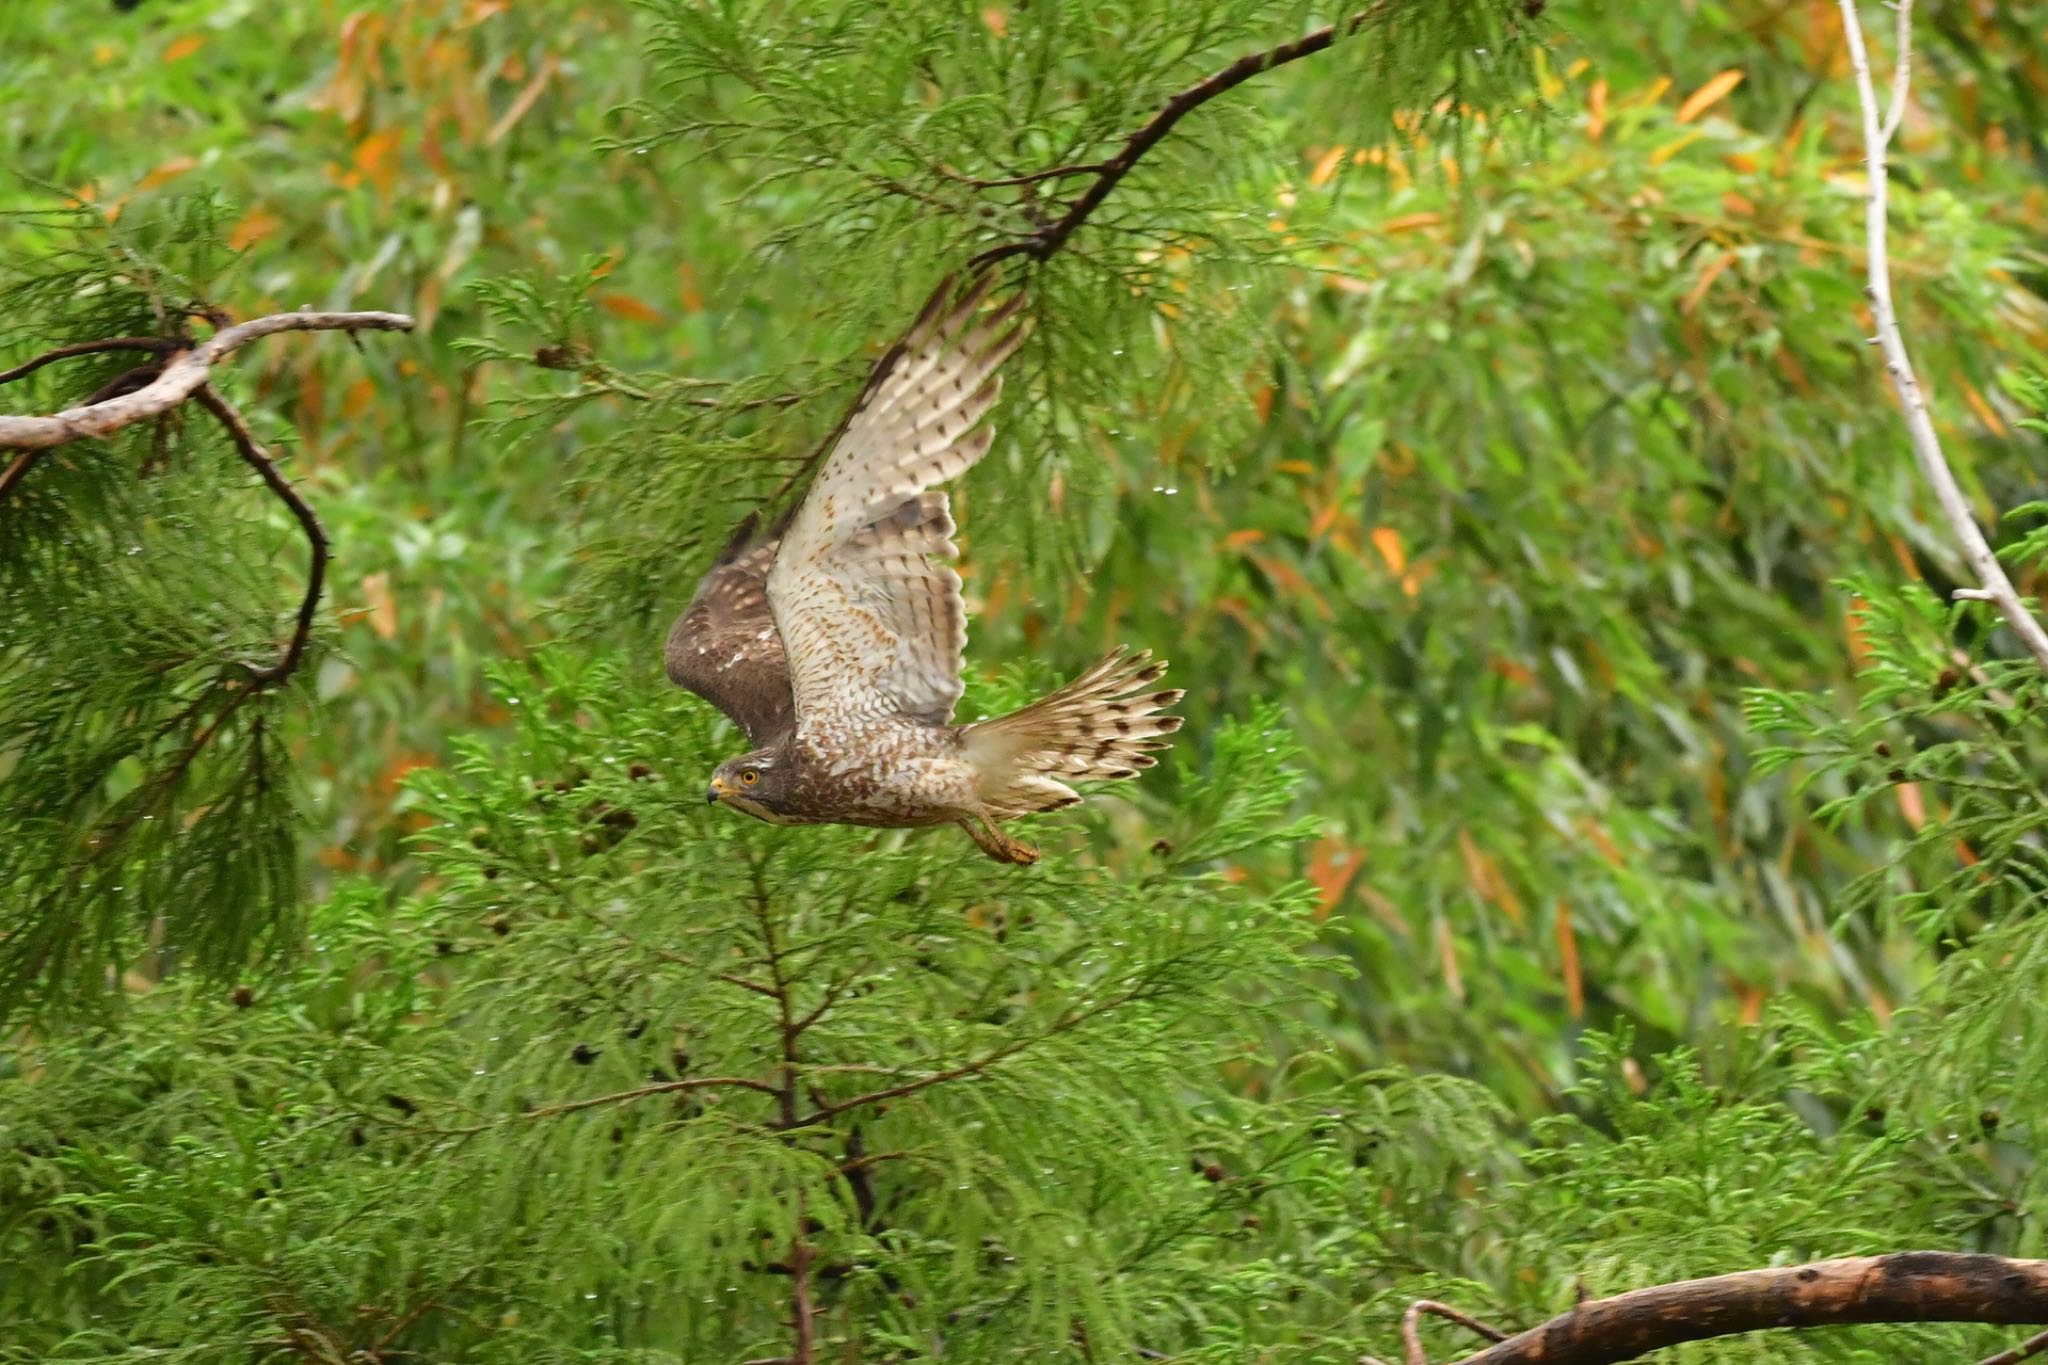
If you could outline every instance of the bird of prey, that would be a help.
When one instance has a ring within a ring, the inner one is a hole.
[[[963,473],[988,452],[993,434],[982,420],[997,400],[1000,367],[1022,341],[1021,294],[983,311],[995,277],[987,272],[960,288],[943,283],[903,338],[878,361],[801,500],[762,534],[759,512],[743,521],[666,638],[669,679],[715,704],[756,747],[717,766],[707,799],[776,824],[837,823],[877,827],[962,826],[989,857],[1018,865],[1037,861],[1037,851],[1003,831],[1001,822],[1079,802],[1071,781],[1129,778],[1152,763],[1184,718],[1160,712],[1184,694],[1156,686],[1167,667],[1144,652],[1114,651],[1066,685],[1008,716],[957,725],[966,624],[948,498],[939,485]]]

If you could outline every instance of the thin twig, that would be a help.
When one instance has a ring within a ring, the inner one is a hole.
[[[1084,175],[1099,175],[1109,169],[1108,163],[1098,161],[1065,164],[1029,173],[1002,177],[986,178],[969,176],[942,165],[936,166],[940,172],[954,181],[976,188],[995,188],[1031,185],[1046,180]]]
[[[1985,1359],[1978,1365],[2012,1365],[2048,1350],[2048,1331],[2043,1331],[2012,1348]]]
[[[1429,1365],[1420,1337],[1420,1322],[1423,1315],[1434,1315],[1462,1326],[1491,1342],[1497,1343],[1508,1339],[1509,1334],[1444,1303],[1427,1299],[1414,1301],[1404,1313],[1401,1326],[1405,1365]]]
[[[1393,0],[1381,0],[1375,5],[1291,42],[1242,57],[1202,81],[1173,95],[1147,122],[1129,136],[1116,154],[1100,164],[1094,179],[1061,217],[1040,232],[984,250],[970,261],[970,271],[1022,254],[1042,262],[1056,252],[1078,230],[1147,152],[1165,138],[1181,118],[1204,103],[1273,68],[1330,48],[1342,37],[1348,37],[1389,8]]]
[[[118,337],[64,346],[42,354],[12,369],[0,372],[0,386],[14,382],[52,363],[68,358],[119,351],[144,351],[162,354],[185,349],[192,344],[189,340],[142,337]]]
[[[941,1071],[929,1073],[897,1085],[878,1089],[819,1106],[794,1126],[809,1127],[821,1124],[840,1114],[911,1095],[932,1087],[983,1073],[1004,1060],[1114,1010],[1139,1000],[1146,993],[1141,987],[1081,1010],[1071,1011],[1037,1033],[1013,1040],[975,1059]]]
[[[745,1089],[772,1095],[779,1094],[777,1087],[751,1078],[721,1077],[692,1078],[654,1083],[633,1089],[544,1106],[525,1111],[523,1117],[531,1119],[562,1114],[610,1104],[623,1103],[658,1094],[685,1092],[702,1089],[729,1088]],[[492,1125],[479,1125],[474,1131],[480,1131]],[[455,1133],[472,1130],[450,1130]]]
[[[225,428],[241,459],[254,469],[275,497],[284,503],[298,522],[309,544],[309,565],[307,582],[291,637],[277,660],[264,666],[246,661],[242,664],[256,686],[273,686],[288,680],[298,667],[310,637],[321,596],[331,549],[325,530],[313,508],[302,498],[259,445],[242,415],[208,383],[200,384],[194,399]]]
[[[2048,669],[2048,632],[2025,605],[1986,539],[1947,462],[1896,318],[1889,277],[1887,236],[1888,146],[1906,101],[1910,35],[1910,5],[1901,0],[1898,31],[1900,48],[1895,60],[1893,106],[1889,116],[1881,116],[1855,0],[1838,0],[1859,98],[1867,163],[1866,232],[1868,247],[1868,293],[1887,372],[1900,401],[1913,451],[1982,590],[1990,594],[2006,621],[2044,669]]]

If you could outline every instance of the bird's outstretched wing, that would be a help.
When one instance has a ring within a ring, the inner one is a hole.
[[[988,452],[993,433],[979,424],[1000,391],[997,369],[1022,341],[1021,295],[976,318],[995,281],[985,273],[960,290],[943,283],[901,342],[880,360],[781,539],[765,592],[787,657],[797,727],[890,716],[943,725],[960,696],[965,621],[948,500],[937,485],[965,471]]]
[[[789,667],[768,606],[765,581],[780,542],[775,530],[758,539],[759,513],[743,520],[713,568],[705,575],[688,607],[673,625],[665,645],[666,672],[672,681],[713,703],[739,726],[756,748],[771,745],[791,728],[793,714]]]

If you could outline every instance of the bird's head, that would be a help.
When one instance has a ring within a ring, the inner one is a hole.
[[[790,823],[792,818],[785,812],[794,767],[787,755],[771,749],[753,751],[727,760],[715,769],[709,784],[706,800],[712,804],[724,804],[769,823]]]

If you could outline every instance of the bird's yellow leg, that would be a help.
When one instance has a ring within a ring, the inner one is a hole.
[[[959,823],[986,855],[998,861],[1019,865],[1028,865],[1036,862],[1040,856],[1036,849],[1003,833],[993,818],[984,810],[977,810],[974,815],[961,819]]]

